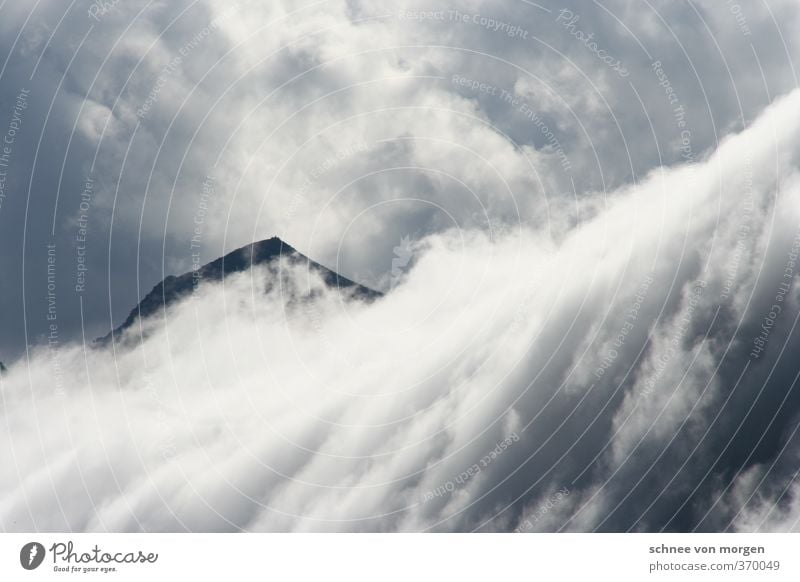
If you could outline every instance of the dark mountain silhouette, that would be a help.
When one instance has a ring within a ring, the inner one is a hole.
[[[156,313],[173,303],[191,295],[198,282],[219,281],[224,280],[226,276],[245,271],[255,265],[267,264],[279,258],[287,260],[294,265],[304,266],[320,275],[327,286],[352,294],[356,298],[364,300],[373,300],[381,296],[381,293],[358,284],[311,260],[277,237],[273,237],[240,248],[201,267],[195,272],[191,271],[178,276],[169,276],[153,288],[131,312],[123,323],[105,336],[94,341],[100,345],[106,345],[134,324],[137,319],[147,317]],[[268,287],[273,284],[268,281]]]

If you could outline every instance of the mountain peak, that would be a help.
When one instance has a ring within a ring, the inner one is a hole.
[[[305,264],[309,269],[318,272],[328,287],[350,291],[355,297],[366,300],[372,300],[380,297],[381,293],[356,283],[313,261],[276,236],[245,245],[196,269],[180,275],[169,275],[152,289],[130,313],[124,322],[105,336],[96,340],[96,344],[105,345],[133,325],[137,319],[149,316],[190,295],[199,282],[210,281],[222,281],[229,275],[246,271],[255,265],[267,264],[280,258],[288,259],[292,264]]]

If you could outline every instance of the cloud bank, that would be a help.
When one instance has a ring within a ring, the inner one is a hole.
[[[11,446],[0,449],[1,526],[7,530],[214,531],[461,531],[796,530],[797,381],[798,258],[800,223],[800,91],[775,100],[746,130],[728,136],[702,160],[653,169],[638,181],[574,203],[581,220],[554,237],[536,223],[488,230],[461,224],[427,235],[412,247],[391,292],[371,305],[347,300],[284,264],[287,285],[264,292],[268,271],[259,267],[219,285],[209,284],[165,315],[140,323],[149,332],[136,348],[90,349],[79,343],[61,346],[55,376],[52,352],[40,347],[2,376],[3,431]],[[319,286],[320,297],[312,302],[294,302],[295,286]]]

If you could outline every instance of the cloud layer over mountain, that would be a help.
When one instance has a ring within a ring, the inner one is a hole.
[[[15,360],[1,376],[4,446],[0,451],[0,527],[6,530],[503,531],[797,530],[800,505],[795,477],[798,457],[797,333],[800,232],[800,99],[793,66],[799,14],[789,1],[742,7],[653,3],[635,10],[625,3],[560,5],[472,2],[452,7],[350,2],[287,3],[90,4],[67,11],[54,2],[4,4],[0,42],[7,54],[0,100],[10,115],[22,89],[31,92],[19,117],[0,218],[4,268],[1,345]],[[192,298],[128,331],[147,339],[103,350],[86,345],[112,327],[157,281],[273,233],[344,276],[389,292],[375,303],[349,301],[289,264],[278,264],[288,284],[265,292],[265,267],[201,287]],[[313,302],[297,301],[297,290],[312,284],[320,293]],[[76,289],[81,263],[87,265],[86,288]]]
[[[9,529],[212,530],[331,530],[514,529],[529,523],[531,529],[618,529],[756,527],[769,518],[761,507],[792,477],[780,469],[796,457],[793,350],[797,348],[797,252],[800,239],[800,92],[779,101],[747,131],[726,140],[707,162],[654,172],[638,185],[609,195],[605,209],[553,245],[529,230],[496,238],[465,229],[428,237],[406,279],[376,304],[347,303],[331,292],[311,304],[291,304],[291,286],[263,295],[264,270],[256,269],[222,286],[209,284],[167,317],[144,322],[152,334],[139,348],[111,352],[69,347],[60,351],[60,390],[54,390],[47,350],[16,366],[3,379],[5,422],[13,447],[4,450],[3,521]],[[761,460],[759,439],[781,443],[779,456]],[[561,490],[554,507],[541,516],[538,508]],[[765,328],[768,350],[752,355]],[[759,413],[762,407],[777,414],[777,421]]]

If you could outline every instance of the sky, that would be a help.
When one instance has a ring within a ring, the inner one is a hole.
[[[0,5],[0,343],[3,438],[0,525],[6,531],[784,531],[800,529],[797,366],[800,232],[800,95],[796,71],[800,11],[795,1],[723,2],[406,2],[65,2],[8,0]],[[286,262],[201,285],[191,298],[129,330],[131,340],[100,349],[91,342],[117,325],[156,283],[250,243],[276,235],[315,261],[385,294],[369,304],[344,296]],[[287,282],[278,289],[265,286],[278,268]],[[315,299],[297,301],[311,286]]]

